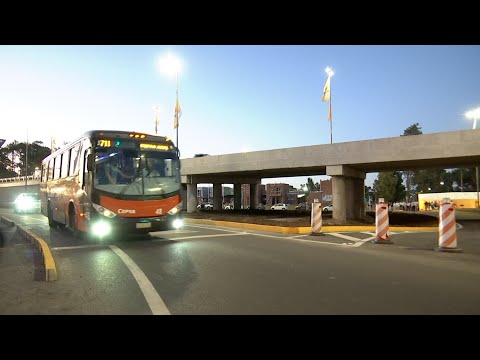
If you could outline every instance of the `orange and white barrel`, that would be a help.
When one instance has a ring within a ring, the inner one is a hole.
[[[384,202],[384,198],[380,198],[378,203],[376,205],[376,215],[375,219],[376,231],[376,239],[372,242],[376,243],[387,244],[391,244],[392,242],[389,235],[388,236],[389,227],[388,204]]]
[[[455,219],[455,211],[454,207],[449,198],[444,198],[439,208],[439,246],[434,250],[441,251],[458,252],[463,251],[457,247],[456,222]]]
[[[311,215],[311,231],[310,235],[325,235],[322,231],[322,205],[318,200],[316,198],[312,204]]]

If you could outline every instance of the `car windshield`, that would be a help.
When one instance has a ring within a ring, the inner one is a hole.
[[[165,195],[180,190],[180,180],[179,161],[176,157],[175,153],[171,152],[140,151],[128,149],[103,149],[96,151],[95,158],[95,167],[93,176],[94,180],[94,187],[100,190],[115,194],[136,195]]]

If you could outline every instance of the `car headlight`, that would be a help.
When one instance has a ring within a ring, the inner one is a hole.
[[[108,209],[104,208],[104,207],[94,203],[92,203],[93,206],[96,211],[100,214],[104,216],[109,218],[113,218],[118,215]]]

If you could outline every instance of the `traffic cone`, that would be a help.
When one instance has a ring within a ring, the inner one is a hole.
[[[439,246],[433,249],[437,251],[452,252],[460,252],[463,250],[457,247],[456,225],[455,216],[455,210],[449,198],[444,198],[442,203],[439,208]]]
[[[326,235],[322,232],[322,204],[317,200],[316,198],[312,204],[311,217],[311,231],[310,235],[318,236],[322,236]]]
[[[390,238],[388,234],[389,227],[388,204],[384,202],[384,198],[380,198],[378,203],[376,205],[376,215],[375,219],[376,231],[376,239],[372,242],[382,244],[391,244],[393,243]]]

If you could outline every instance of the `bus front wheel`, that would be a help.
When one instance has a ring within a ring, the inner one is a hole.
[[[50,203],[48,206],[48,224],[50,228],[52,228],[56,227],[57,223],[53,220],[53,214],[52,209]]]
[[[76,213],[73,204],[70,204],[69,209],[68,222],[68,226],[74,235],[76,235],[78,234],[78,230],[76,222]]]

